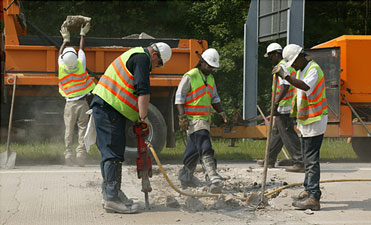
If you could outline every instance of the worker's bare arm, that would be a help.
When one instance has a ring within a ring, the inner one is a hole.
[[[220,103],[216,103],[212,104],[212,105],[215,111],[219,113],[223,111],[222,107]]]
[[[176,104],[178,111],[179,115],[185,114],[184,108],[184,104]]]
[[[300,90],[308,91],[310,88],[304,81],[296,79],[296,78],[288,76],[286,76],[285,79],[291,84],[297,88],[302,89]]]
[[[84,50],[85,43],[84,36],[85,35],[81,35],[80,42],[80,49],[83,50]]]
[[[142,95],[138,97],[139,116],[139,117],[141,117],[139,118],[144,120],[147,116],[148,112],[148,107],[150,100],[150,95],[148,94],[145,95]]]
[[[60,48],[59,53],[60,56],[63,52],[63,51],[65,48],[68,42],[63,42],[63,43]]]

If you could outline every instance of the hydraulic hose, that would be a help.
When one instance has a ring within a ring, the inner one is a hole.
[[[164,170],[160,161],[153,147],[149,141],[147,140],[146,139],[146,143],[152,153],[153,156],[161,172],[169,185],[177,192],[182,195],[188,196],[191,197],[212,197],[217,198],[221,196],[218,194],[214,194],[200,193],[200,194],[184,192],[178,189],[171,181]]]
[[[265,194],[263,195],[266,197],[267,197],[283,190],[291,187],[303,185],[304,183],[302,182],[300,183],[296,183],[290,184],[277,188],[272,191]],[[343,182],[360,181],[371,181],[371,179],[331,179],[329,180],[321,180],[320,183],[324,183],[339,182]]]
[[[184,192],[178,189],[171,181],[164,170],[160,161],[151,143],[147,140],[146,139],[146,143],[152,154],[160,170],[170,187],[178,193],[185,196],[194,197],[209,197],[218,198],[222,195],[220,194],[215,194],[199,193],[201,194],[194,193]],[[264,197],[267,197],[283,190],[291,187],[303,185],[303,182],[299,182],[301,183],[296,183],[290,184],[277,188],[270,192],[264,194]],[[371,183],[371,179],[331,179],[329,180],[321,180],[320,183],[343,182],[364,181],[370,181]],[[249,197],[245,198],[235,196],[235,198],[239,199],[240,200],[247,200],[248,198]]]

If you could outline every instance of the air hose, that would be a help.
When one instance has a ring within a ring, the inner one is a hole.
[[[160,161],[153,147],[149,141],[147,140],[146,139],[146,143],[152,153],[153,156],[161,172],[169,185],[177,192],[182,195],[188,196],[191,197],[212,197],[217,198],[221,196],[222,195],[217,194],[213,194],[201,193],[200,194],[184,192],[178,189],[171,181],[164,170]]]
[[[218,198],[222,195],[220,194],[212,194],[202,193],[196,194],[198,193],[192,193],[184,192],[178,189],[171,181],[164,170],[160,161],[151,143],[147,140],[146,139],[146,143],[152,154],[160,170],[167,182],[171,187],[174,190],[178,193],[185,196],[194,197],[209,197]],[[264,197],[267,197],[283,190],[291,187],[303,185],[303,182],[299,182],[301,183],[296,183],[290,184],[277,188],[270,192],[264,194]],[[320,183],[343,182],[362,181],[371,181],[371,179],[331,179],[329,180],[321,180]],[[235,197],[238,199],[243,200],[247,200],[248,198]]]
[[[283,190],[291,187],[303,185],[304,183],[302,182],[300,183],[296,183],[290,184],[277,188],[274,190],[263,195],[266,197],[267,197]],[[320,183],[326,183],[339,182],[343,182],[360,181],[371,181],[371,179],[331,179],[329,180],[321,180]]]

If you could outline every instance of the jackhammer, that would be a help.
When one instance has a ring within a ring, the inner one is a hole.
[[[148,192],[151,192],[152,190],[149,179],[149,177],[152,177],[152,165],[151,158],[149,157],[147,145],[146,146],[145,140],[149,133],[149,128],[146,123],[136,123],[133,128],[134,132],[137,136],[137,143],[138,157],[136,163],[137,161],[137,171],[138,179],[142,179],[142,190],[140,191],[144,192],[145,196],[145,206],[146,210],[149,210],[149,203]]]

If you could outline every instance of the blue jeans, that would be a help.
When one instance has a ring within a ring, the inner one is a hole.
[[[118,192],[121,188],[121,171],[122,163],[124,160],[124,155],[126,142],[125,137],[125,132],[126,118],[102,99],[98,96],[95,96],[91,103],[91,107],[93,110],[93,114],[97,136],[97,145],[101,154],[101,160],[100,164],[103,181],[102,185],[103,197],[106,200],[113,200],[117,198]]]
[[[200,156],[207,155],[214,155],[214,151],[212,148],[211,142],[209,134],[209,131],[205,130],[200,130],[191,134],[188,138],[187,145],[184,153],[184,157],[183,164],[186,166],[196,163],[197,165],[197,162]]]
[[[301,148],[303,156],[303,159],[305,170],[304,188],[318,200],[320,200],[321,195],[320,186],[319,187],[320,181],[320,165],[319,161],[320,157],[320,150],[324,134],[312,137],[300,137],[301,143]]]

